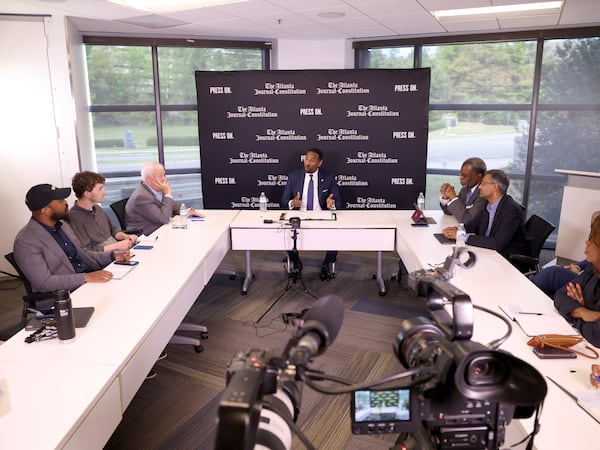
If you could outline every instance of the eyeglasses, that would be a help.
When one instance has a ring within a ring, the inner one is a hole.
[[[479,184],[481,185],[492,184],[497,184],[496,182],[490,181],[483,181]]]

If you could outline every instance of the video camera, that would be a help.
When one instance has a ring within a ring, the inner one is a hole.
[[[253,449],[256,444],[269,449],[291,449],[292,429],[301,439],[305,439],[295,425],[300,406],[302,384],[296,381],[302,380],[299,375],[306,367],[312,357],[320,355],[335,339],[342,325],[344,310],[342,299],[333,295],[328,295],[319,299],[312,308],[307,310],[281,354],[267,350],[252,350],[237,353],[229,363],[227,370],[227,385],[219,402],[215,450]],[[312,448],[308,442],[307,447]]]
[[[419,271],[409,274],[409,284],[415,293],[426,296],[432,319],[421,316],[403,320],[394,343],[394,352],[405,369],[430,369],[428,378],[413,374],[414,386],[406,389],[372,390],[357,390],[352,395],[352,431],[357,434],[410,433],[404,444],[409,448],[424,449],[497,449],[504,441],[506,427],[513,418],[526,418],[538,411],[547,391],[545,380],[539,372],[527,363],[505,352],[491,350],[479,343],[471,341],[473,325],[473,306],[468,295],[445,281],[443,274],[429,271]],[[452,304],[453,316],[446,312],[444,306]]]

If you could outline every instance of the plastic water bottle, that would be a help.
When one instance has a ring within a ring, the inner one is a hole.
[[[186,229],[187,229],[187,222],[188,210],[185,204],[183,202],[180,207],[179,217],[179,221],[180,225],[179,228]]]
[[[465,247],[466,245],[466,231],[465,227],[463,223],[460,223],[457,228],[456,237],[456,246],[459,247]]]
[[[268,200],[264,192],[261,192],[259,199],[259,210],[262,212],[266,212],[267,210],[267,206]]]
[[[425,205],[425,197],[423,193],[421,192],[420,192],[417,199],[417,205],[419,210],[424,211]]]

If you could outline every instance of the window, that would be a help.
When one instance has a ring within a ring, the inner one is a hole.
[[[554,172],[557,168],[600,172],[600,135],[597,124],[600,119],[600,68],[597,62],[600,49],[600,28],[554,31],[551,37],[545,32],[519,33],[496,35],[461,36],[397,41],[396,48],[391,41],[354,43],[359,68],[403,67],[408,59],[399,57],[414,51],[415,67],[431,67],[431,76],[426,207],[436,209],[440,183],[450,180],[458,187],[458,175],[462,161],[471,156],[481,156],[491,168],[505,169],[511,178],[510,195],[527,206],[528,215],[539,214],[555,224],[559,223],[561,200],[565,177]]]
[[[258,70],[268,68],[268,42],[196,42],[131,38],[119,38],[84,37],[90,103],[89,107],[93,132],[93,154],[97,171],[106,177],[107,192],[105,205],[130,195],[139,182],[141,166],[147,161],[158,161],[163,163],[172,186],[175,199],[195,208],[203,208],[201,181],[200,152],[198,136],[196,90],[194,71],[199,70]]]

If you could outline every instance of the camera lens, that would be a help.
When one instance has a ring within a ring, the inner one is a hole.
[[[255,442],[257,446],[261,445],[265,448],[276,450],[285,450],[291,448],[292,440],[292,436],[290,428],[287,423],[289,421],[295,421],[298,413],[301,393],[297,385],[293,382],[285,381],[275,394],[264,396],[264,402],[262,410],[261,408],[259,423]]]
[[[427,318],[423,317],[414,317],[414,318],[403,320],[400,325],[400,331],[395,340],[394,345],[394,349],[395,353],[402,365],[406,368],[410,368],[427,363],[433,363],[432,359],[434,355],[432,353],[435,349],[439,348],[438,344],[444,337],[441,330]]]

